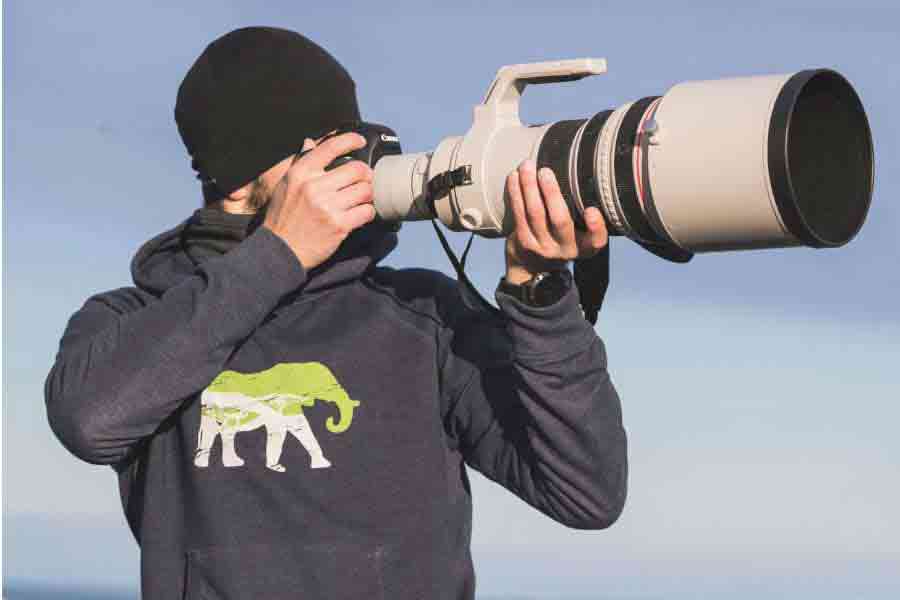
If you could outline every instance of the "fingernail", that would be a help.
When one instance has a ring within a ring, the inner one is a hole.
[[[526,159],[526,160],[522,162],[521,167],[525,170],[534,171],[536,167],[535,162],[531,159]]]
[[[592,224],[597,222],[600,218],[599,210],[594,207],[590,207],[584,211],[584,215],[587,222]]]
[[[539,175],[543,181],[552,182],[555,177],[555,175],[551,169],[546,167],[540,168]]]

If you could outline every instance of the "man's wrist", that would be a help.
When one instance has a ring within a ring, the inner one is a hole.
[[[548,260],[539,265],[507,264],[505,279],[510,283],[516,285],[521,285],[530,280],[539,273],[548,272],[565,269],[567,261],[560,260],[558,261],[552,261]]]
[[[505,277],[506,281],[515,285],[521,285],[528,281],[536,274],[523,267],[517,267],[511,267],[507,268]]]

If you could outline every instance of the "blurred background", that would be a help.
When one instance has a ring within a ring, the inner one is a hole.
[[[699,255],[686,267],[665,263],[623,238],[612,241],[612,283],[596,329],[607,345],[610,372],[623,400],[631,463],[629,500],[622,518],[608,531],[569,531],[473,472],[475,560],[479,598],[746,598],[887,599],[900,597],[900,353],[898,207],[900,8],[889,2],[518,2],[386,3],[214,2],[29,2],[3,3],[3,322],[3,587],[8,598],[135,598],[139,592],[139,549],[124,522],[113,469],[81,463],[61,446],[47,425],[42,389],[67,319],[91,294],[130,284],[129,261],[142,242],[185,219],[201,204],[200,190],[172,119],[176,89],[188,68],[210,40],[245,25],[273,25],[298,30],[331,51],[355,77],[363,118],[394,127],[407,151],[430,151],[444,136],[463,134],[498,67],[508,64],[588,56],[607,57],[610,73],[578,82],[529,88],[523,100],[522,121],[533,123],[586,116],[643,96],[660,94],[679,81],[835,68],[853,82],[867,111],[875,140],[876,190],[868,221],[854,242],[835,250],[790,249]],[[404,224],[400,245],[385,263],[399,267],[425,267],[453,273],[428,223]],[[472,279],[490,295],[503,269],[503,243],[477,239],[469,262]],[[451,240],[460,248],[466,237],[456,233]]]

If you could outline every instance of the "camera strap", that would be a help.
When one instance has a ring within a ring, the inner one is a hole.
[[[464,165],[453,170],[440,173],[428,181],[426,188],[426,200],[432,215],[431,223],[462,287],[463,300],[472,308],[476,310],[480,308],[491,314],[499,314],[500,310],[491,304],[477,289],[465,273],[465,265],[475,234],[471,234],[462,255],[458,259],[438,224],[435,201],[448,193],[454,187],[471,184],[471,165]],[[574,260],[574,278],[585,319],[594,326],[609,283],[609,243],[593,256]]]
[[[592,257],[579,258],[573,261],[574,280],[578,291],[581,305],[586,320],[594,326],[597,321],[599,312],[609,285],[610,253],[610,245],[609,242]]]
[[[574,279],[585,319],[595,326],[609,283],[609,243],[592,257],[574,260]],[[463,297],[473,309],[481,308],[489,313],[498,314],[499,310],[483,297],[465,273],[465,265],[475,234],[471,234],[461,257],[457,258],[435,218],[430,220],[446,254],[457,274],[458,280],[463,285]]]
[[[426,185],[426,201],[432,216],[431,223],[448,258],[457,273],[458,280],[462,286],[462,298],[472,308],[476,310],[481,309],[491,314],[499,314],[499,310],[483,297],[465,273],[465,265],[475,234],[471,234],[461,257],[457,258],[450,245],[437,223],[437,211],[435,205],[436,201],[450,192],[454,187],[472,184],[471,165],[464,165],[455,169],[442,172],[431,178]]]
[[[463,299],[468,300],[467,304],[472,308],[476,310],[480,308],[491,314],[500,314],[499,310],[483,297],[465,273],[465,263],[475,235],[471,233],[461,258],[457,258],[445,236],[438,225],[436,219],[431,219],[431,222],[443,248],[446,254],[457,274],[458,280],[462,285]]]

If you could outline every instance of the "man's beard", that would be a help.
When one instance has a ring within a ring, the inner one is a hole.
[[[253,182],[247,201],[246,208],[254,213],[258,211],[267,204],[271,196],[272,192],[264,183],[260,177]]]
[[[252,182],[250,190],[244,206],[241,212],[245,214],[257,213],[268,204],[273,192],[266,186],[261,178],[258,178]],[[216,197],[204,199],[204,208],[216,208],[220,210],[225,210],[226,203],[230,200],[222,194]]]
[[[246,201],[246,214],[253,214],[248,226],[247,235],[249,235],[263,223],[265,222],[267,211],[273,192],[264,183],[261,179],[257,179],[253,183],[249,194]]]

